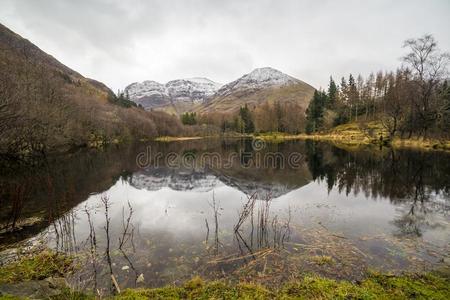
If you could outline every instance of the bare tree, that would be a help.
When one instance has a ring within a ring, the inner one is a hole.
[[[410,52],[403,57],[403,61],[412,70],[416,85],[419,90],[419,97],[413,98],[415,109],[417,112],[425,138],[431,122],[437,117],[434,111],[433,102],[437,87],[448,74],[448,65],[450,61],[450,53],[446,52],[441,52],[438,47],[436,41],[432,35],[426,35],[417,39],[409,39],[405,41],[403,47],[408,48]]]

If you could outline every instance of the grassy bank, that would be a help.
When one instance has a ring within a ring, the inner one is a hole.
[[[227,134],[208,135],[202,136],[177,136],[179,137],[171,136],[166,136],[155,138],[154,141],[163,142],[186,141],[189,140],[210,139],[225,138],[250,138],[254,136],[251,134],[230,133],[225,133]]]
[[[389,135],[380,123],[376,122],[371,122],[363,124],[353,123],[340,125],[326,132],[318,133],[309,135],[305,134],[292,135],[280,133],[268,133],[256,135],[254,136],[269,142],[278,142],[295,139],[302,140],[311,140],[333,142],[331,143],[354,146],[377,145],[391,146],[395,148],[409,148],[427,150],[437,150],[450,151],[450,140],[438,139],[425,139],[420,137],[407,139],[398,137],[396,137],[392,140],[389,140]]]
[[[421,275],[413,275],[393,276],[378,274],[370,274],[367,279],[359,283],[353,283],[346,281],[336,281],[315,276],[307,276],[300,280],[288,283],[278,290],[273,290],[257,285],[246,283],[242,283],[235,285],[230,285],[220,282],[205,282],[199,278],[195,278],[180,287],[167,287],[155,289],[147,289],[125,290],[122,294],[115,297],[115,299],[409,299],[413,298],[420,299],[450,299],[450,281],[431,274]]]
[[[450,140],[443,139],[429,138],[425,139],[421,137],[405,138],[396,137],[391,140],[389,138],[389,134],[380,122],[369,122],[367,123],[351,123],[340,125],[328,131],[312,134],[289,134],[278,132],[259,133],[251,134],[229,133],[223,135],[205,136],[196,136],[192,137],[186,136],[175,137],[169,136],[159,137],[154,140],[164,142],[168,142],[215,138],[258,138],[270,143],[278,143],[289,140],[310,140],[330,142],[338,145],[354,147],[371,145],[378,146],[390,146],[394,148],[407,148],[425,150],[429,150],[450,151]]]
[[[196,140],[205,138],[207,137],[196,137],[198,136],[192,137],[178,137],[166,136],[162,136],[164,137],[159,137],[154,139],[155,141],[162,142],[166,142],[181,141],[192,140]]]
[[[312,275],[305,276],[300,280],[289,282],[277,289],[270,288],[250,283],[229,284],[221,281],[208,282],[196,277],[180,286],[169,286],[158,288],[125,289],[119,294],[109,297],[109,299],[412,299],[450,299],[450,280],[446,275],[430,274],[405,274],[397,276],[370,272],[365,280],[355,283],[347,281],[337,281]],[[60,254],[45,251],[36,255],[25,257],[6,266],[0,267],[0,299],[26,299],[26,296],[20,297],[3,293],[5,285],[21,284],[21,291],[27,288],[26,283],[41,280],[47,282],[49,277],[60,277],[72,270],[71,259]],[[52,289],[52,295],[47,299],[96,299],[96,295],[74,291],[66,286],[59,286],[57,293]]]

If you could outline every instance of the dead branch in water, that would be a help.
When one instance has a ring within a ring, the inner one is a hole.
[[[209,204],[213,210],[214,216],[215,229],[214,234],[214,251],[215,255],[218,255],[220,242],[219,240],[218,231],[219,226],[218,221],[218,215],[219,215],[218,211],[220,207],[220,201],[218,202],[216,202],[214,191],[213,192],[213,196],[212,203],[209,203]]]
[[[237,223],[234,227],[234,230],[235,232],[239,230],[239,229],[251,213],[253,212],[256,200],[256,193],[255,191],[252,195],[248,196],[247,202],[245,203],[241,212],[239,215],[239,218]]]
[[[97,245],[96,234],[93,222],[87,206],[86,204],[85,208],[85,212],[87,216],[90,230],[89,236],[90,248],[91,261],[93,269],[94,285],[94,290],[97,290]]]
[[[105,254],[109,268],[112,281],[114,288],[114,289],[111,286],[111,290],[117,290],[115,291],[120,292],[120,290],[114,276],[112,268],[112,262],[110,252],[110,222],[109,211],[110,205],[108,196],[101,196],[101,202],[102,202],[105,209],[105,216],[106,224],[104,228],[106,235],[106,245]]]
[[[128,202],[129,213],[127,218],[125,222],[125,216],[124,208],[122,208],[122,222],[123,230],[121,239],[119,236],[119,249],[122,250],[123,244],[127,242],[130,237],[133,237],[134,233],[134,228],[132,224],[131,225],[132,229],[130,235],[128,232],[130,227],[130,223],[133,213],[133,209],[129,201]]]

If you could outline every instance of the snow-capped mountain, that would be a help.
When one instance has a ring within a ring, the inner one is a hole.
[[[269,193],[274,197],[278,197],[287,193],[300,186],[289,186],[279,183],[272,183],[252,181],[242,177],[234,177],[221,174],[204,171],[191,171],[187,170],[183,171],[177,169],[163,168],[149,168],[144,170],[134,173],[130,179],[130,184],[137,189],[144,189],[150,191],[155,191],[166,187],[178,191],[208,192],[214,189],[225,185],[233,187],[248,195],[250,195],[256,192],[259,195],[264,196]]]
[[[227,112],[237,111],[243,104],[258,105],[269,99],[273,101],[288,101],[297,103],[306,109],[307,105],[313,94],[314,88],[304,82],[275,69],[270,67],[256,68],[251,72],[223,86],[206,78],[192,78],[173,80],[163,84],[153,81],[129,84],[125,89],[131,100],[141,105],[146,109],[159,109],[180,114],[187,111],[208,112],[214,111]]]
[[[177,170],[173,170],[166,168],[155,168],[157,169],[150,168],[133,174],[131,181],[131,185],[139,189],[156,190],[166,187],[179,191],[185,191],[187,190],[201,192],[207,192],[216,187],[223,185],[217,177],[211,174],[207,174],[200,172],[184,172]]]
[[[223,86],[217,91],[215,95],[207,99],[205,103],[197,107],[196,111],[200,113],[207,113],[216,111],[233,113],[237,111],[241,107],[246,104],[253,108],[267,101],[280,103],[285,102],[294,103],[305,109],[313,95],[315,89],[310,85],[304,82],[270,67],[258,68],[247,74]]]
[[[301,81],[270,67],[265,67],[263,68],[258,68],[234,81],[227,84],[223,86],[217,91],[216,96],[224,96],[228,95],[237,90],[241,91],[248,90],[257,90],[267,88],[283,86],[291,85],[300,83]]]
[[[205,78],[196,77],[194,78],[190,78],[173,80],[163,84],[150,80],[139,83],[133,83],[125,88],[125,93],[129,96],[131,100],[141,105],[146,109],[161,108],[169,106],[174,106],[175,110],[180,104],[193,105],[204,102],[206,98],[212,96],[222,85]]]

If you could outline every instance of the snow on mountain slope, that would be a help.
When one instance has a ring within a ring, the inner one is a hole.
[[[125,88],[125,93],[127,93],[132,101],[142,105],[146,109],[158,108],[167,106],[176,105],[180,103],[191,104],[201,103],[205,101],[207,97],[214,95],[216,91],[220,88],[221,84],[212,81],[206,78],[196,77],[194,78],[190,78],[173,80],[163,84],[153,81],[146,81],[139,83],[135,83],[131,84]]]
[[[202,102],[208,97],[212,95],[219,89],[221,85],[210,80],[206,78],[190,78],[186,79],[181,79],[170,81],[165,85],[169,95],[172,99],[179,100],[192,100],[195,102]]]
[[[195,108],[195,111],[199,113],[220,112],[234,113],[245,104],[253,108],[265,102],[293,103],[305,109],[306,109],[315,89],[310,85],[270,67],[256,69],[232,82],[225,85],[220,88],[215,95],[211,97],[201,105]]]
[[[206,78],[199,77],[173,80],[163,84],[152,81],[145,81],[141,83],[134,83],[126,87],[125,92],[129,94],[131,100],[141,105],[146,109],[161,109],[179,114],[188,111],[206,112],[211,111],[234,111],[244,104],[256,104],[261,103],[269,99],[272,101],[289,101],[298,103],[306,107],[314,91],[314,88],[302,81],[290,76],[270,67],[258,68],[234,81],[224,85],[223,86]]]
[[[126,87],[125,91],[129,94],[130,98],[133,99],[142,98],[142,97],[156,94],[160,95],[164,95],[166,94],[166,90],[165,86],[157,82],[148,80],[141,83],[133,83]]]
[[[277,70],[269,67],[262,68],[258,68],[234,81],[223,86],[219,89],[216,95],[219,96],[225,96],[237,90],[255,90],[279,86],[283,86],[300,83],[301,81]]]
[[[257,194],[263,196],[269,193],[274,197],[278,197],[294,189],[280,183],[275,183],[257,182],[241,177],[233,177],[210,173],[206,171],[177,170],[161,167],[159,168],[150,168],[142,170],[133,174],[130,181],[132,186],[138,189],[144,189],[150,191],[155,191],[166,187],[178,191],[210,192],[214,189],[225,185],[233,187],[248,195]]]

